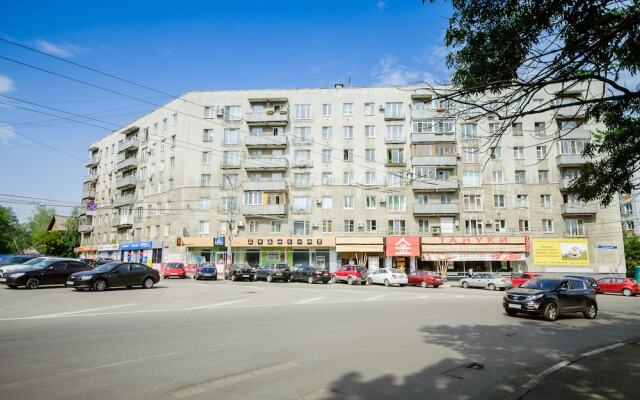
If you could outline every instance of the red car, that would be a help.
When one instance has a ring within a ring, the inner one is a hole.
[[[180,263],[167,263],[163,270],[163,279],[167,279],[171,277],[187,278],[186,270],[184,264]]]
[[[421,271],[415,271],[410,273],[408,277],[408,285],[422,286],[424,288],[431,286],[437,288],[445,283],[444,282],[443,279],[433,271]]]
[[[333,283],[342,282],[347,282],[350,286],[354,283],[366,284],[367,276],[367,270],[364,266],[350,265],[342,265],[339,269],[332,273],[332,277],[331,278]]]
[[[534,278],[540,275],[541,274],[535,273],[527,273],[515,274],[515,273],[511,275],[511,286],[515,288],[516,287],[518,287],[529,280]]]
[[[639,294],[640,288],[638,284],[634,279],[626,278],[615,278],[603,278],[598,281],[598,285],[602,293],[620,293],[626,296],[635,296]]]

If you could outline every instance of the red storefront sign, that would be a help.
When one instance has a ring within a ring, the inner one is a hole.
[[[386,238],[386,256],[419,256],[421,252],[420,243],[420,238],[416,236],[391,236]]]

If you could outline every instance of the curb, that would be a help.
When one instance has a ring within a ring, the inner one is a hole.
[[[606,346],[594,349],[569,358],[559,362],[544,370],[530,379],[528,382],[521,386],[518,390],[505,399],[510,400],[520,400],[530,391],[537,386],[549,376],[565,367],[587,358],[601,353],[619,348],[627,345],[639,343],[640,342],[640,338],[623,342],[619,342]]]

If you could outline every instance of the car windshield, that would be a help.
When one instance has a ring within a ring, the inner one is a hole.
[[[532,279],[525,283],[520,286],[522,288],[531,289],[544,290],[555,289],[558,285],[559,281],[555,280]]]
[[[404,273],[400,270],[395,268],[394,268],[390,269],[391,274],[392,273],[396,273],[397,274]]]
[[[46,260],[42,257],[36,257],[38,258],[34,258],[24,263],[24,265],[34,265],[44,260]]]
[[[104,264],[93,269],[94,272],[107,272],[111,270],[117,266],[121,264],[119,263],[106,263],[108,264]]]
[[[169,263],[168,265],[167,263],[167,268],[173,268],[171,269],[179,268],[183,268],[183,264],[175,263]]]

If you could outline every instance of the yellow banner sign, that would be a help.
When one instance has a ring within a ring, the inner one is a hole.
[[[588,243],[587,239],[579,239],[551,238],[547,239],[541,238],[533,238],[533,264],[553,266],[582,266],[589,265]]]

